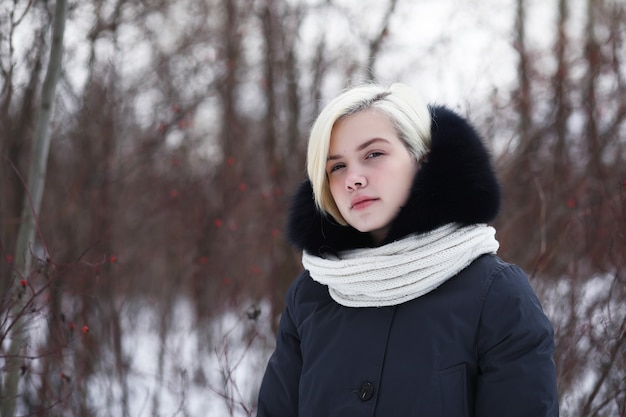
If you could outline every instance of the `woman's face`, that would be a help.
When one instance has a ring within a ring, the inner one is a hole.
[[[326,169],[331,193],[340,212],[348,224],[362,232],[369,232],[377,243],[385,238],[390,224],[407,200],[418,165],[416,160],[399,138],[388,115],[369,109],[358,112],[336,122],[332,130]]]

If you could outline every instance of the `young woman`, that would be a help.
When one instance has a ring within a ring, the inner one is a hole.
[[[281,317],[275,352],[270,358],[259,393],[257,417],[404,416],[487,417],[558,416],[558,402],[553,354],[554,348],[553,330],[523,271],[495,256],[498,246],[494,229],[486,224],[497,215],[500,202],[499,188],[488,153],[474,129],[462,118],[443,107],[427,107],[411,89],[398,83],[387,88],[370,84],[349,89],[324,107],[310,133],[307,162],[308,180],[297,191],[289,217],[288,237],[303,253],[304,270],[289,288],[285,310]]]

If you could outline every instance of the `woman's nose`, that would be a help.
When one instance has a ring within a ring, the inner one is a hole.
[[[367,183],[365,176],[357,172],[352,171],[347,174],[346,179],[346,188],[349,190],[354,190],[365,187]]]

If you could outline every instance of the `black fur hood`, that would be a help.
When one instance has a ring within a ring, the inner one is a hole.
[[[446,224],[454,222],[464,225],[489,222],[497,216],[500,205],[500,189],[488,152],[478,134],[466,120],[452,111],[442,106],[431,106],[432,124],[431,150],[415,176],[408,201],[391,224],[390,231],[383,244],[400,239],[410,234],[428,232]],[[376,246],[369,234],[360,232],[351,227],[337,224],[330,216],[322,215],[315,206],[311,183],[307,180],[300,185],[294,196],[288,218],[287,237],[294,246],[315,255],[321,256],[326,253],[336,253],[343,250]]]

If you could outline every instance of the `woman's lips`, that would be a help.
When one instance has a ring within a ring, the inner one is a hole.
[[[369,197],[360,197],[351,201],[351,209],[356,210],[360,210],[364,209],[368,207],[378,200],[377,198]]]

